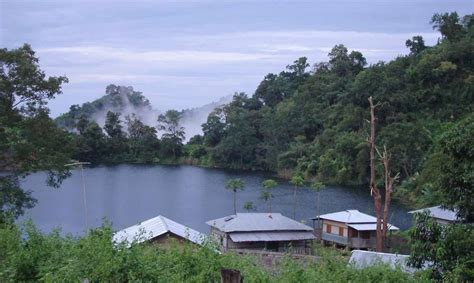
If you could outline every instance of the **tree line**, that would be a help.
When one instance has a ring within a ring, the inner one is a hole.
[[[75,149],[73,157],[79,160],[85,160],[95,163],[157,163],[165,161],[174,162],[182,155],[183,143],[185,136],[184,128],[178,124],[182,113],[175,110],[168,110],[167,112],[158,116],[156,122],[156,127],[145,125],[135,114],[127,115],[123,122],[121,119],[121,113],[108,111],[103,129],[94,121],[89,121],[86,116],[81,116],[75,124],[76,134],[72,134],[75,142]],[[157,138],[160,131],[162,134],[161,139]]]

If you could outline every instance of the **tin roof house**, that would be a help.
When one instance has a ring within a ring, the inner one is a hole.
[[[310,254],[309,241],[315,239],[312,228],[304,224],[284,216],[279,213],[237,213],[237,214],[205,222],[211,227],[210,236],[218,242],[222,251],[235,250],[264,250],[278,252],[289,252],[303,254]]]
[[[189,242],[194,244],[201,245],[205,239],[205,235],[199,232],[160,215],[159,216],[149,219],[115,233],[113,237],[113,242],[119,244],[125,242],[128,246],[133,242],[140,243],[148,241],[164,246],[168,246],[173,239],[179,243]]]
[[[313,218],[315,225],[321,229],[320,237],[324,243],[337,245],[355,249],[375,249],[376,229],[376,218],[370,215],[361,212],[357,210],[347,210],[343,211],[321,215],[318,217]],[[400,229],[390,224],[388,224],[389,231],[398,230]]]
[[[440,206],[434,206],[436,207],[432,207],[426,208],[410,211],[407,213],[413,214],[417,213],[421,213],[427,211],[430,215],[433,218],[440,224],[448,224],[453,223],[459,220],[455,211],[443,208]]]

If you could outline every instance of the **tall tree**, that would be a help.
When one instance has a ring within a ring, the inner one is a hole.
[[[10,114],[15,110],[16,113],[32,114],[41,109],[46,105],[49,99],[53,99],[56,95],[61,94],[61,85],[68,82],[67,78],[62,76],[58,77],[46,77],[45,73],[39,67],[39,61],[30,45],[26,44],[17,49],[7,50],[6,48],[0,49],[0,72],[1,106],[2,115],[6,115]]]
[[[399,176],[399,172],[393,177],[390,166],[391,154],[388,153],[385,145],[382,153],[379,152],[376,147],[376,131],[375,133],[376,123],[375,110],[378,105],[374,105],[373,98],[369,96],[370,124],[370,135],[368,139],[370,156],[370,187],[371,195],[374,200],[375,212],[377,220],[376,229],[376,248],[379,253],[383,251],[384,242],[388,229],[389,212],[393,190],[394,182],[398,180]],[[376,184],[376,179],[375,150],[379,154],[380,160],[384,169],[384,178],[385,200],[382,205],[382,198],[381,193]]]
[[[0,50],[0,171],[5,172],[0,175],[0,222],[5,221],[9,215],[14,218],[22,214],[24,209],[34,205],[34,200],[30,193],[21,188],[19,178],[23,177],[34,171],[41,170],[48,170],[48,185],[58,186],[62,179],[68,175],[68,170],[63,166],[69,161],[72,148],[70,136],[58,128],[48,116],[49,111],[46,106],[49,100],[60,94],[62,84],[67,82],[67,77],[46,77],[45,73],[40,69],[39,61],[31,47],[26,44],[19,48],[10,50],[4,48]]]
[[[410,54],[412,55],[416,55],[420,53],[427,48],[425,45],[424,41],[422,36],[418,35],[419,36],[413,36],[412,39],[408,39],[405,44],[410,50]]]
[[[120,113],[115,113],[109,110],[106,115],[106,119],[104,129],[107,135],[107,151],[108,159],[116,162],[121,161],[127,150],[127,144],[125,132],[123,130],[122,122],[120,119]]]
[[[438,172],[438,180],[436,185],[443,198],[443,204],[448,207],[457,211],[460,218],[465,222],[470,223],[474,223],[474,132],[474,115],[472,113],[465,118],[454,125],[440,137],[440,148],[442,155],[442,162]]]
[[[176,159],[177,155],[177,149],[181,147],[185,136],[185,129],[179,124],[182,114],[175,110],[169,110],[164,114],[159,115],[158,120],[158,127],[157,127],[159,131],[164,131],[164,134],[162,135],[162,139],[166,139],[171,142],[173,155],[173,159]]]
[[[293,190],[293,219],[296,219],[296,215],[297,199],[297,194],[298,188],[303,186],[304,185],[304,181],[303,177],[299,174],[294,174],[290,180],[290,184],[293,185],[294,189]]]
[[[146,125],[139,119],[133,114],[126,117],[126,122],[128,130],[129,142],[130,150],[132,154],[134,161],[138,162],[142,162],[149,163],[154,162],[156,156],[160,147],[159,141],[156,134],[157,133],[155,128]]]
[[[323,188],[324,188],[324,184],[320,182],[312,182],[310,186],[311,189],[316,192],[317,196],[316,203],[317,207],[317,211],[316,212],[318,217],[319,217],[321,212],[320,211],[320,193]]]
[[[225,188],[233,192],[233,200],[234,214],[236,214],[237,213],[236,208],[237,207],[236,202],[236,196],[238,191],[244,190],[245,184],[243,180],[239,178],[235,178],[227,181],[225,185]]]
[[[456,12],[446,13],[440,14],[438,13],[434,14],[431,20],[431,24],[433,24],[433,28],[439,31],[446,40],[453,41],[458,40],[461,36],[463,31],[463,27],[460,22],[460,18]]]
[[[376,123],[375,110],[376,106],[373,102],[373,98],[369,96],[370,112],[370,135],[368,140],[370,151],[370,193],[374,200],[374,204],[376,217],[377,220],[376,225],[376,249],[379,253],[383,251],[383,243],[382,220],[382,199],[381,194],[377,186],[376,179],[375,155],[376,147],[376,131],[375,133]]]
[[[260,198],[266,202],[268,201],[269,205],[269,213],[273,212],[272,211],[272,204],[271,200],[274,196],[271,191],[279,184],[277,182],[271,179],[268,179],[262,182],[262,184],[263,190],[262,190]]]

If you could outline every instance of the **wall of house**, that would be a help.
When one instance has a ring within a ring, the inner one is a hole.
[[[265,249],[277,251],[282,251],[287,250],[291,247],[296,248],[303,247],[307,247],[307,240],[291,241],[285,241],[265,242],[261,241],[255,242],[233,242],[229,236],[228,243],[228,249],[250,249],[261,250]]]
[[[348,238],[348,228],[346,224],[345,223],[332,221],[327,220],[323,220],[323,227],[322,232],[336,235]]]
[[[227,234],[220,230],[215,228],[216,227],[211,227],[210,234],[211,239],[215,241],[221,248],[222,251],[225,251],[227,249],[228,245],[228,240],[230,240]]]
[[[434,218],[435,220],[438,224],[447,225],[453,223],[452,221],[442,219],[438,218]]]

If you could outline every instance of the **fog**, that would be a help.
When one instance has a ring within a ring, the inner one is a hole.
[[[167,111],[152,106],[146,97],[139,92],[135,91],[132,87],[109,85],[106,90],[106,96],[91,103],[94,105],[94,112],[90,115],[89,120],[94,121],[104,128],[107,111],[117,112],[121,113],[121,120],[125,124],[125,118],[130,115],[134,115],[146,125],[157,128],[157,117]],[[185,128],[185,141],[188,141],[193,135],[202,134],[202,129],[201,125],[206,122],[208,116],[215,108],[230,102],[233,96],[227,96],[215,101],[196,108],[180,110],[182,114],[180,125]],[[158,137],[161,137],[162,132],[158,132]],[[85,105],[82,106],[83,110],[85,110]],[[104,100],[98,103],[99,100]]]

